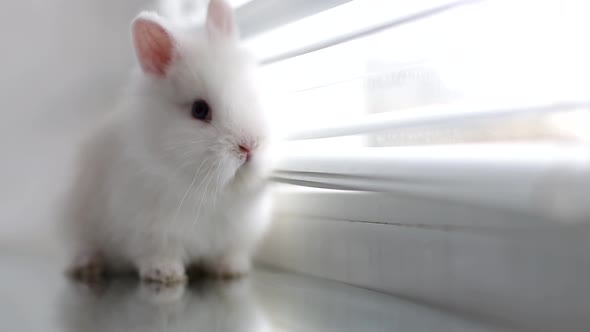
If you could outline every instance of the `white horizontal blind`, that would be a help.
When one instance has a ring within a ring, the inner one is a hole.
[[[590,294],[580,282],[590,277],[590,206],[590,139],[590,50],[581,40],[589,25],[583,14],[584,2],[536,1],[422,1],[354,0],[306,10],[301,8],[266,32],[259,24],[246,43],[265,65],[264,70],[271,87],[288,92],[279,94],[274,108],[285,142],[281,145],[278,167],[272,178],[279,186],[275,224],[261,250],[260,261],[269,265],[386,291],[524,328],[541,331],[590,326]],[[254,0],[248,6],[258,8]]]
[[[541,102],[531,103],[513,102],[495,105],[489,102],[485,104],[467,103],[457,103],[450,105],[435,105],[392,112],[378,113],[344,121],[335,120],[331,125],[316,128],[312,125],[308,128],[304,128],[291,134],[287,139],[296,140],[314,139],[363,134],[385,130],[400,129],[430,125],[438,125],[447,123],[451,125],[476,120],[485,120],[491,118],[505,118],[509,116],[530,114],[537,115],[542,115],[546,113],[558,113],[575,109],[590,109],[590,100],[569,100],[564,102]],[[579,119],[585,120],[584,116]]]
[[[283,157],[275,176],[275,181],[303,186],[351,191],[393,193],[474,203],[504,209],[509,209],[562,221],[587,221],[590,211],[587,200],[590,195],[590,151],[587,147],[558,144],[479,144],[473,145],[349,149],[342,151],[310,151],[306,148],[301,151],[290,150]]]
[[[246,3],[237,8],[237,15],[241,29],[241,35],[248,38],[272,29],[323,11],[351,1],[352,0],[325,0],[321,1],[311,0],[286,1],[264,0],[260,0],[252,1],[246,0]]]
[[[293,142],[282,147],[284,157],[273,179],[278,182],[307,186],[364,192],[369,191],[390,192],[458,200],[512,210],[534,215],[546,215],[559,220],[583,220],[588,217],[583,201],[589,165],[584,140],[589,136],[583,126],[571,125],[590,121],[590,96],[576,91],[582,82],[565,85],[575,89],[557,91],[562,84],[557,77],[526,78],[528,68],[519,80],[531,84],[530,91],[506,91],[496,94],[481,90],[494,90],[494,84],[483,84],[480,90],[452,92],[442,91],[443,97],[426,98],[414,97],[407,108],[391,109],[389,104],[395,104],[395,86],[382,92],[369,84],[381,72],[363,68],[351,71],[346,65],[371,64],[371,46],[377,51],[384,49],[370,44],[393,42],[401,37],[390,34],[403,25],[425,24],[426,28],[417,29],[418,37],[436,33],[436,28],[459,23],[474,23],[489,10],[495,15],[511,9],[516,12],[501,18],[509,22],[516,16],[528,21],[526,5],[502,4],[485,7],[486,1],[348,1],[339,7],[323,11],[317,15],[287,24],[246,41],[267,65],[267,69],[274,85],[279,81],[288,81],[286,88],[293,91],[296,106],[305,110],[289,109],[283,100],[277,103],[277,112],[297,114],[282,114],[287,124],[308,118],[312,120],[322,117],[321,121],[304,121],[290,127],[285,138]],[[392,139],[376,144],[375,136],[385,132],[455,128],[456,133],[471,125],[485,127],[487,122],[494,122],[497,127],[506,123],[513,128],[498,131],[483,139],[458,139],[451,143],[432,137],[427,145],[447,143],[445,147],[400,148],[405,142]],[[391,56],[397,62],[422,62],[438,71],[462,69],[453,59],[435,60],[433,64],[413,54],[397,59],[394,51]],[[466,13],[439,22],[428,29],[427,20],[467,9]],[[524,126],[535,133],[521,135],[518,146],[511,139],[511,134],[523,131]],[[451,72],[437,82],[442,90],[455,75]],[[328,63],[346,54],[360,53],[334,65]],[[491,70],[483,70],[481,78],[467,75],[474,80],[487,80]],[[342,100],[352,105],[344,112],[337,111]],[[421,93],[432,86],[419,86],[408,93]],[[473,29],[485,32],[492,19]],[[579,78],[590,68],[575,68],[581,72],[568,78]],[[449,44],[456,46],[463,39],[471,40],[472,36],[468,34]],[[293,79],[293,68],[302,70],[301,79]],[[449,32],[463,31],[472,26],[449,28]],[[444,55],[460,57],[463,52],[458,50]],[[441,50],[418,47],[417,52]],[[469,146],[465,143],[503,143]],[[552,191],[539,194],[539,183],[543,183],[543,191]],[[465,52],[471,56],[483,56],[477,52]],[[536,85],[537,80],[556,81]],[[562,61],[558,58],[548,66],[554,66]],[[244,6],[257,7],[255,0]],[[551,5],[545,4],[545,12],[550,13]],[[416,80],[433,81],[430,76]],[[436,38],[456,38],[445,34]],[[353,85],[341,90],[338,85]],[[321,107],[314,105],[318,100],[323,103]],[[469,85],[472,81],[466,80],[461,84]],[[326,51],[328,56],[315,55]],[[403,71],[407,65],[396,66]],[[521,123],[511,123],[516,117]],[[368,45],[368,50],[357,50]],[[316,75],[313,71],[325,73]]]

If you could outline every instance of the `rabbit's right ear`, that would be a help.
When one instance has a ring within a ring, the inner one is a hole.
[[[145,12],[139,15],[133,22],[132,27],[133,42],[138,60],[144,72],[163,78],[167,75],[168,70],[174,59],[176,43],[171,33],[164,27],[159,16],[153,13]]]

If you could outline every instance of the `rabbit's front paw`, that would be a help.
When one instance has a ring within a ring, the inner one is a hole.
[[[140,276],[143,281],[164,284],[174,284],[186,282],[186,277],[184,265],[180,262],[172,261],[155,261],[157,262],[152,262],[141,265],[139,271]]]

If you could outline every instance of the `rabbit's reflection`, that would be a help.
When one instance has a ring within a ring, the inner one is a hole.
[[[63,322],[68,332],[81,331],[111,332],[190,331],[217,332],[271,332],[270,324],[251,294],[248,279],[229,282],[211,282],[188,287],[182,286],[166,287],[129,281],[116,281],[91,287],[80,284],[69,284],[63,303]]]

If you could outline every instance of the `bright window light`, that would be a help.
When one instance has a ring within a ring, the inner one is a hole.
[[[588,98],[590,81],[590,45],[584,41],[590,25],[584,14],[590,9],[590,3],[583,1],[500,1],[480,1],[475,5],[462,6],[427,19],[393,28],[359,39],[268,65],[264,69],[265,78],[273,88],[286,93],[276,105],[281,130],[285,132],[296,131],[311,126],[315,127],[368,114],[386,112],[437,104],[448,104],[450,108],[455,102],[494,103],[548,103]],[[434,6],[439,6],[450,1],[416,1],[365,0],[351,2],[276,29],[247,41],[248,46],[261,59],[267,58],[389,20],[403,17]],[[333,145],[363,145],[367,140],[349,137],[331,140],[327,143],[308,143],[316,147],[324,144]]]

